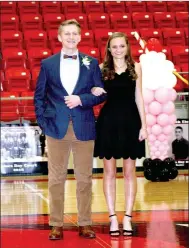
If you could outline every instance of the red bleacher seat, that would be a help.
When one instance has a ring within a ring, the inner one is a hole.
[[[61,13],[61,2],[59,1],[40,1],[40,6],[41,12],[42,14],[53,13]]]
[[[15,1],[1,1],[0,4],[0,13],[3,14],[16,14],[17,2]]]
[[[188,28],[189,24],[189,13],[187,12],[176,12],[175,16],[176,18],[177,27],[184,28]]]
[[[5,71],[5,77],[7,81],[7,90],[9,91],[20,92],[25,91],[29,91],[30,89],[30,80],[31,78],[29,70],[28,70],[24,68],[11,67]]]
[[[81,1],[62,1],[62,13],[67,14],[78,13],[82,13],[83,11],[83,2]]]
[[[172,49],[170,47],[164,46],[163,47],[162,52],[166,55],[166,59],[172,61]]]
[[[65,20],[65,16],[63,14],[59,13],[51,13],[49,14],[50,13],[42,15],[44,16],[44,28],[45,26],[46,30],[55,29],[57,30],[61,22],[63,22]]]
[[[81,40],[79,44],[79,46],[85,46],[94,47],[95,43],[94,45],[94,34],[92,30],[86,30],[82,29],[81,32]]]
[[[37,14],[24,14],[20,16],[21,24],[22,31],[29,30],[33,29],[34,30],[38,30],[39,28],[39,30],[43,29],[43,23],[42,16],[40,14],[36,13]]]
[[[20,1],[16,2],[18,3],[18,8],[19,14],[20,16],[24,14],[38,14],[39,12],[39,2],[35,1]]]
[[[22,46],[23,38],[22,33],[20,31],[6,30],[7,31],[2,31],[1,34],[1,49],[10,48],[8,47],[12,48],[13,47],[18,48],[22,48],[23,44]]]
[[[167,12],[167,6],[166,1],[146,1],[147,11],[152,12]]]
[[[20,104],[19,111],[20,109],[20,116],[25,120],[35,121],[36,119],[34,103],[34,92],[22,92],[21,95],[21,97],[25,98],[25,99],[21,99]],[[27,97],[29,99],[26,99]]]
[[[134,47],[139,46],[139,44],[135,37],[134,36],[134,32],[138,32],[139,36],[140,34],[140,33],[138,29],[119,29],[116,31],[125,33],[128,38],[130,45],[134,46],[136,46]]]
[[[125,12],[125,5],[124,1],[106,1],[104,2],[105,6],[105,12],[110,13],[115,12],[113,13],[118,12],[123,12],[121,13]]]
[[[169,12],[183,12],[188,11],[188,2],[186,1],[167,1],[166,4],[167,2],[167,7]]]
[[[147,10],[146,6],[146,2],[144,1],[125,1],[126,7],[126,11],[131,13],[136,12],[146,12]]]
[[[52,53],[55,54],[61,52],[62,46],[60,47],[55,47],[52,49]]]
[[[139,48],[136,47],[136,49],[133,45],[131,54],[133,58],[136,62],[139,62],[139,57],[144,53],[143,49]]]
[[[46,48],[47,46],[47,33],[45,31],[41,30],[27,30],[24,32],[24,36],[25,48],[28,49],[34,47],[39,47]]]
[[[6,48],[2,50],[2,54],[3,58],[2,62],[3,64],[3,68],[4,70],[9,68],[12,67],[17,67],[26,68],[26,51],[20,48]]]
[[[106,13],[90,13],[88,16],[89,24],[89,28],[94,29],[92,30],[103,28],[110,28],[109,15]]]
[[[32,69],[31,72],[31,79],[32,77],[31,82],[31,90],[34,91],[35,91],[37,79],[40,71],[40,67],[36,67]]]
[[[115,29],[115,30],[119,28],[132,28],[132,23],[131,14],[129,13],[123,13],[119,12],[115,13],[114,12],[110,14],[110,18],[111,28]]]
[[[68,13],[66,14],[66,18],[67,20],[72,19],[76,19],[79,23],[82,29],[88,29],[88,24],[87,15],[83,13],[79,13],[80,12],[76,13]]]
[[[189,51],[188,46],[173,46],[172,49],[173,62],[177,65],[181,66],[183,64],[188,64]]]
[[[185,44],[188,44],[189,41],[188,36],[189,31],[188,33],[188,28],[184,28],[185,38],[186,41]]]
[[[8,122],[12,121],[19,120],[19,100],[14,98],[19,97],[19,94],[16,92],[1,92],[1,116],[0,114],[1,121]]]
[[[168,46],[177,45],[185,45],[185,34],[183,29],[177,28],[165,28],[161,31],[163,31],[164,43],[164,45]]]
[[[115,31],[112,29],[98,29],[94,31],[95,42],[96,46],[100,49],[101,47],[105,46],[107,42],[110,35],[113,35],[111,34]]]
[[[5,78],[4,71],[2,70],[0,70],[0,85],[1,83],[0,87],[0,91],[4,91],[5,90],[4,87],[4,82]]]
[[[49,46],[51,49],[52,50],[56,47],[61,48],[62,46],[61,42],[59,42],[57,36],[58,36],[58,32],[57,29],[51,29],[53,30],[49,30],[47,31],[49,42]]]
[[[84,12],[88,14],[94,13],[98,13],[99,14],[104,12],[104,2],[100,1],[84,1],[83,4]]]
[[[41,60],[46,58],[50,56],[52,54],[51,50],[50,50],[46,48],[30,48],[30,50],[29,48],[27,52],[28,54],[28,65],[30,69],[34,68],[35,67],[40,67],[41,63]]]
[[[15,30],[13,31],[19,30],[19,19],[18,15],[14,14],[1,14],[1,31],[6,30]]]
[[[154,15],[154,19],[155,27],[158,28],[169,28],[169,27],[171,28],[176,27],[175,13],[174,15],[174,13],[166,12],[156,12],[152,15]]]
[[[100,61],[100,56],[99,49],[95,47],[94,48],[86,47],[80,47],[80,51],[84,53],[97,59]]]
[[[159,40],[161,44],[163,44],[163,40],[162,31],[160,29],[156,29],[151,28],[147,29],[140,29],[141,38],[143,39],[147,42],[150,38],[155,38]]]
[[[133,12],[135,13],[132,13],[133,27],[138,29],[143,28],[154,28],[153,16],[152,13],[146,12],[141,13],[137,12]]]

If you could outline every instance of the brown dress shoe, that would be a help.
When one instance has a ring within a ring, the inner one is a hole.
[[[49,240],[59,240],[63,239],[63,231],[62,227],[59,227],[53,226],[49,234]]]
[[[90,225],[86,225],[88,226],[79,226],[79,236],[81,236],[85,238],[91,239],[96,238],[96,237],[95,233]]]

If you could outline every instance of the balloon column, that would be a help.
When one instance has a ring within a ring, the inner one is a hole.
[[[145,49],[146,53],[140,56],[140,60],[142,71],[143,96],[144,100],[148,135],[148,145],[150,153],[150,159],[146,159],[143,164],[144,166],[144,171],[146,167],[147,169],[144,174],[148,180],[157,181],[161,181],[161,179],[164,181],[171,179],[168,175],[171,173],[167,169],[166,162],[168,157],[169,143],[174,127],[176,119],[174,102],[176,98],[177,94],[173,88],[176,84],[177,80],[176,76],[172,73],[174,70],[174,65],[171,61],[167,60],[165,54],[161,52],[162,50],[161,45],[157,39],[152,38],[145,45]],[[153,166],[153,169],[150,173],[149,169]],[[176,164],[172,158],[172,164]],[[148,166],[145,166],[147,162]],[[163,170],[165,172],[162,174]]]

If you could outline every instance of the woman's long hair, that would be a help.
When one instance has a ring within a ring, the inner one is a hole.
[[[127,37],[125,33],[119,32],[115,32],[109,37],[105,50],[105,56],[102,68],[102,76],[104,80],[110,80],[114,79],[115,75],[115,71],[114,67],[113,56],[111,55],[110,48],[110,44],[111,40],[115,38],[119,38],[124,37],[126,42],[127,48],[127,53],[125,57],[125,59],[129,73],[132,78],[132,80],[136,80],[137,78],[137,73],[136,75],[134,64],[135,62],[132,57],[131,52],[130,45]]]

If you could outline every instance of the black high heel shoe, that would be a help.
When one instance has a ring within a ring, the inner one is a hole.
[[[133,230],[132,229],[130,230],[123,229],[123,236],[133,236]],[[124,215],[130,218],[132,218],[132,216],[126,214]]]
[[[119,237],[121,233],[120,230],[115,230],[113,231],[109,231],[110,236],[113,237]],[[109,218],[114,217],[112,216],[116,216],[116,214],[112,214],[114,215],[110,215]]]

